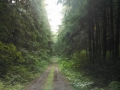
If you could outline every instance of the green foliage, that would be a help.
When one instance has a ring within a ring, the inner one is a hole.
[[[0,82],[0,90],[23,90],[23,86],[19,84],[15,85],[4,85],[4,83],[2,82]]]
[[[72,58],[74,59],[74,65],[76,69],[78,69],[82,68],[87,65],[87,59],[88,61],[87,57],[87,53],[86,50],[81,50],[80,52],[76,52],[74,53]]]
[[[13,0],[6,1],[4,0],[1,0],[0,3],[0,49],[0,80],[5,83],[6,86],[8,83],[10,89],[4,87],[4,90],[13,90],[15,89],[16,90],[14,86],[17,85],[19,84],[17,83],[21,83],[23,84],[30,81],[34,78],[36,77],[36,72],[37,74],[37,75],[45,69],[49,63],[50,54],[52,54],[52,44],[50,27],[46,13],[46,11],[44,5],[43,0],[34,0],[36,1],[29,0],[25,0],[24,2],[21,0],[16,0],[15,3],[10,2]],[[12,85],[14,85],[13,88],[12,87]]]
[[[7,73],[11,68],[11,66],[18,66],[24,62],[25,61],[22,56],[20,52],[18,51],[17,51],[16,47],[12,44],[7,44],[0,42],[0,66],[1,70],[0,71],[0,75],[3,75]]]
[[[68,80],[70,81],[71,85],[72,85],[78,90],[120,90],[120,82],[116,81],[111,82],[109,85],[104,87],[104,88],[96,87],[92,86],[96,83],[89,77],[87,75],[86,77],[84,73],[83,75],[83,71],[81,72],[80,73],[81,70],[78,71],[78,69],[77,71],[75,65],[77,64],[75,62],[77,61],[73,60],[70,60],[66,58],[67,59],[61,59],[59,58],[58,60],[59,66],[63,74],[65,74]],[[101,83],[99,82],[98,82],[99,84]],[[83,50],[82,53],[84,52]]]
[[[65,67],[69,69],[72,69],[70,68],[77,70],[79,70],[84,67],[88,64],[87,62],[88,58],[87,60],[87,54],[86,50],[81,50],[80,52],[76,52],[69,58],[71,59],[66,58],[66,59],[62,61],[62,65],[65,69]],[[66,62],[67,61],[69,62]]]
[[[106,90],[101,88],[96,87],[90,90]]]
[[[114,81],[110,83],[109,86],[109,90],[120,90],[120,82],[116,81]]]
[[[29,71],[36,72],[42,71],[42,68],[45,68],[49,63],[49,59],[46,60],[45,58],[45,60],[41,57],[36,56],[38,55],[29,54],[27,55],[26,55],[25,59],[26,61],[24,63],[25,66]]]
[[[67,60],[66,59],[58,61],[59,63],[59,67],[60,65],[61,70],[66,76],[68,80],[70,80],[71,83],[76,89],[81,90],[89,90],[90,86],[94,83],[91,79],[90,81],[90,78],[83,76],[82,73],[81,73],[77,71],[75,71],[74,66],[75,68],[75,63],[74,65],[75,61],[71,60]]]
[[[106,58],[109,59],[110,59],[110,51],[107,51],[106,54]]]
[[[61,64],[61,66],[62,64],[61,69],[62,67],[70,69],[73,68],[74,64],[74,61],[73,60],[69,60],[69,63],[65,61],[62,61]]]
[[[62,23],[61,27],[60,25],[56,44],[55,51],[61,58],[69,58],[64,60],[66,61],[62,61],[62,68],[65,67],[63,70],[67,67],[70,71],[70,68],[79,72],[82,71],[85,75],[90,76],[92,77],[94,81],[93,88],[92,90],[101,90],[103,89],[98,87],[106,87],[110,82],[115,81],[120,81],[120,73],[119,75],[120,67],[120,52],[119,48],[120,44],[119,35],[120,37],[119,29],[120,23],[119,19],[120,13],[119,11],[120,7],[120,3],[119,5],[120,0],[69,0],[58,0],[58,3],[63,3],[64,9],[63,13],[64,15]]]
[[[6,81],[6,84],[10,84],[15,85],[18,83],[28,82],[26,81],[30,80],[30,74],[27,69],[23,66],[11,66],[11,68],[10,69],[4,77],[4,81]]]

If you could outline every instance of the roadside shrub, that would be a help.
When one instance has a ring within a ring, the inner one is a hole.
[[[86,50],[82,50],[79,52],[74,53],[73,58],[73,59],[75,63],[74,62],[74,67],[77,69],[79,69],[85,66],[86,66],[87,62],[87,54]]]
[[[59,60],[59,65],[61,69],[61,70],[65,75],[66,77],[75,88],[79,90],[89,90],[89,88],[94,82],[90,80],[90,78],[83,76],[82,73],[81,73],[78,71],[74,70],[74,68],[73,68],[75,64],[75,61],[73,60],[61,60],[61,63]]]
[[[110,83],[108,87],[109,89],[110,90],[120,90],[120,82],[116,81],[114,81]]]
[[[4,82],[5,80],[6,84],[11,85],[9,84],[15,85],[19,83],[23,83],[28,81],[30,79],[30,75],[31,75],[28,71],[24,66],[11,66],[11,68],[10,69],[4,77]]]
[[[13,85],[6,85],[2,82],[0,82],[0,90],[23,90],[23,86],[19,84]]]
[[[9,70],[10,72],[11,66],[18,66],[24,62],[25,60],[23,58],[21,54],[21,52],[17,51],[16,47],[12,44],[7,44],[0,42],[0,76],[4,76]]]

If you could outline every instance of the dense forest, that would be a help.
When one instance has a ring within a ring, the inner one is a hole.
[[[64,17],[62,23],[59,27],[58,37],[57,38],[58,40],[56,44],[55,49],[56,55],[60,56],[64,60],[63,61],[62,65],[66,68],[67,66],[71,70],[81,72],[85,75],[91,76],[93,79],[94,83],[95,84],[91,83],[93,87],[106,87],[110,82],[115,81],[120,81],[120,72],[119,74],[120,68],[120,0],[59,0],[57,4],[62,3],[64,6],[63,13]],[[120,90],[120,89],[114,89],[116,88],[112,89],[109,90]],[[102,89],[94,89],[97,90],[104,90]],[[83,89],[79,89],[82,90],[86,90],[85,88]],[[108,89],[109,88],[105,89],[108,90]],[[91,89],[86,89],[89,90]]]
[[[63,16],[62,25],[59,26],[58,34],[55,39],[52,34],[51,29],[45,8],[44,0],[0,0],[0,90],[23,90],[24,86],[26,85],[36,77],[40,74],[40,72],[44,71],[47,66],[51,62],[50,60],[52,56],[55,56],[55,59],[59,65],[61,71],[68,79],[74,87],[78,90],[120,90],[120,30],[120,0],[58,0],[57,4],[63,4],[63,10],[62,12]]]
[[[46,13],[44,4],[43,0],[0,0],[0,90],[18,90],[18,87],[20,87],[19,83],[25,83],[33,78],[34,78],[35,73],[42,71],[45,66],[49,60],[52,50],[51,44],[52,46],[51,34],[50,27]],[[14,89],[9,86],[13,85],[11,86],[17,85]]]

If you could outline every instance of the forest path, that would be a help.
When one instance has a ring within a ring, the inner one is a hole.
[[[75,90],[68,82],[65,77],[65,76],[61,74],[59,69],[56,63],[53,62],[53,64],[51,64],[43,74],[42,74],[35,80],[24,89],[25,90]]]

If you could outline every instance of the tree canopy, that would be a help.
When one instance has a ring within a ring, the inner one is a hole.
[[[15,80],[13,81],[23,82],[29,78],[30,78],[29,72],[31,74],[40,70],[40,62],[45,61],[43,60],[48,60],[52,51],[52,44],[50,27],[45,9],[45,5],[43,1],[44,0],[1,0],[0,3],[0,78],[8,79],[6,78],[9,77],[10,77],[15,74],[18,78],[14,78]],[[22,78],[24,79],[19,79]]]

